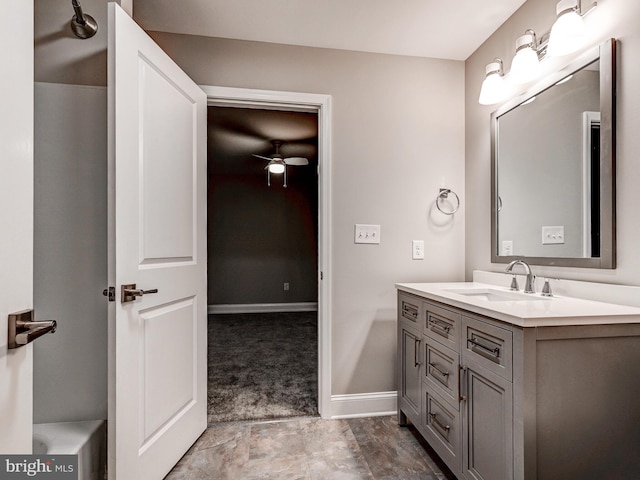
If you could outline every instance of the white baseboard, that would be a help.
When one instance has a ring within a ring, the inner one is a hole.
[[[335,419],[364,417],[394,415],[397,413],[397,391],[390,391],[388,392],[378,392],[362,394],[332,395],[331,400],[331,414],[330,418]]]
[[[279,303],[257,304],[230,304],[208,305],[208,314],[214,314],[243,313],[287,312],[318,311],[318,306],[317,302],[299,302],[297,303]]]

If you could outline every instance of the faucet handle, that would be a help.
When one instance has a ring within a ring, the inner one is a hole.
[[[510,288],[511,291],[519,291],[519,287],[515,273],[512,277]]]
[[[545,282],[540,295],[549,297],[553,296],[552,290],[551,289],[550,282],[548,278],[545,278]]]

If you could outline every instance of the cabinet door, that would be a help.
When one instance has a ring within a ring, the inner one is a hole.
[[[463,416],[463,474],[470,480],[504,480],[513,478],[513,430],[512,425],[513,411],[512,384],[503,378],[474,363],[470,363],[462,370],[464,390],[461,395],[466,398]]]
[[[420,336],[401,324],[399,339],[400,366],[399,399],[398,407],[411,418],[414,423],[420,423],[421,418],[420,411],[421,400],[420,353],[422,340]]]

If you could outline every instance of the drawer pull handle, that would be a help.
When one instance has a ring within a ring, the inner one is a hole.
[[[486,353],[496,358],[496,359],[500,357],[500,347],[496,347],[494,348],[488,347],[476,341],[475,339],[471,338],[472,339],[467,339],[467,342],[472,344],[472,350],[475,346],[476,347],[482,350]]]
[[[436,333],[440,334],[440,335],[448,338],[451,328],[451,326],[446,324],[444,325],[441,323],[437,321],[430,318],[429,320],[430,328]]]
[[[430,362],[429,364],[431,368],[438,372],[441,376],[446,377],[450,376],[449,375],[449,372],[444,371],[438,367],[439,366],[435,363]]]
[[[460,401],[467,401],[467,367],[461,365],[460,368],[461,373],[458,379],[459,383],[458,388],[460,395],[459,397]],[[463,385],[464,387],[464,394],[463,391]]]
[[[436,426],[441,430],[444,431],[444,435],[447,436],[451,428],[449,424],[445,425],[438,420],[437,415],[436,413],[430,412],[429,411],[429,415],[431,419],[431,423]]]
[[[403,304],[402,311],[403,309],[403,316],[409,318],[417,319],[418,313],[417,315],[417,310],[415,307],[406,305],[407,304]]]
[[[414,366],[416,367],[420,366],[419,356],[420,344],[421,340],[416,337],[414,337]]]

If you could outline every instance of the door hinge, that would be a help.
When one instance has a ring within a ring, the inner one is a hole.
[[[103,290],[103,296],[108,297],[108,301],[111,302],[115,302],[116,296],[115,291],[115,287],[111,286]]]
[[[321,270],[320,275],[320,280],[323,280],[323,273]]]

